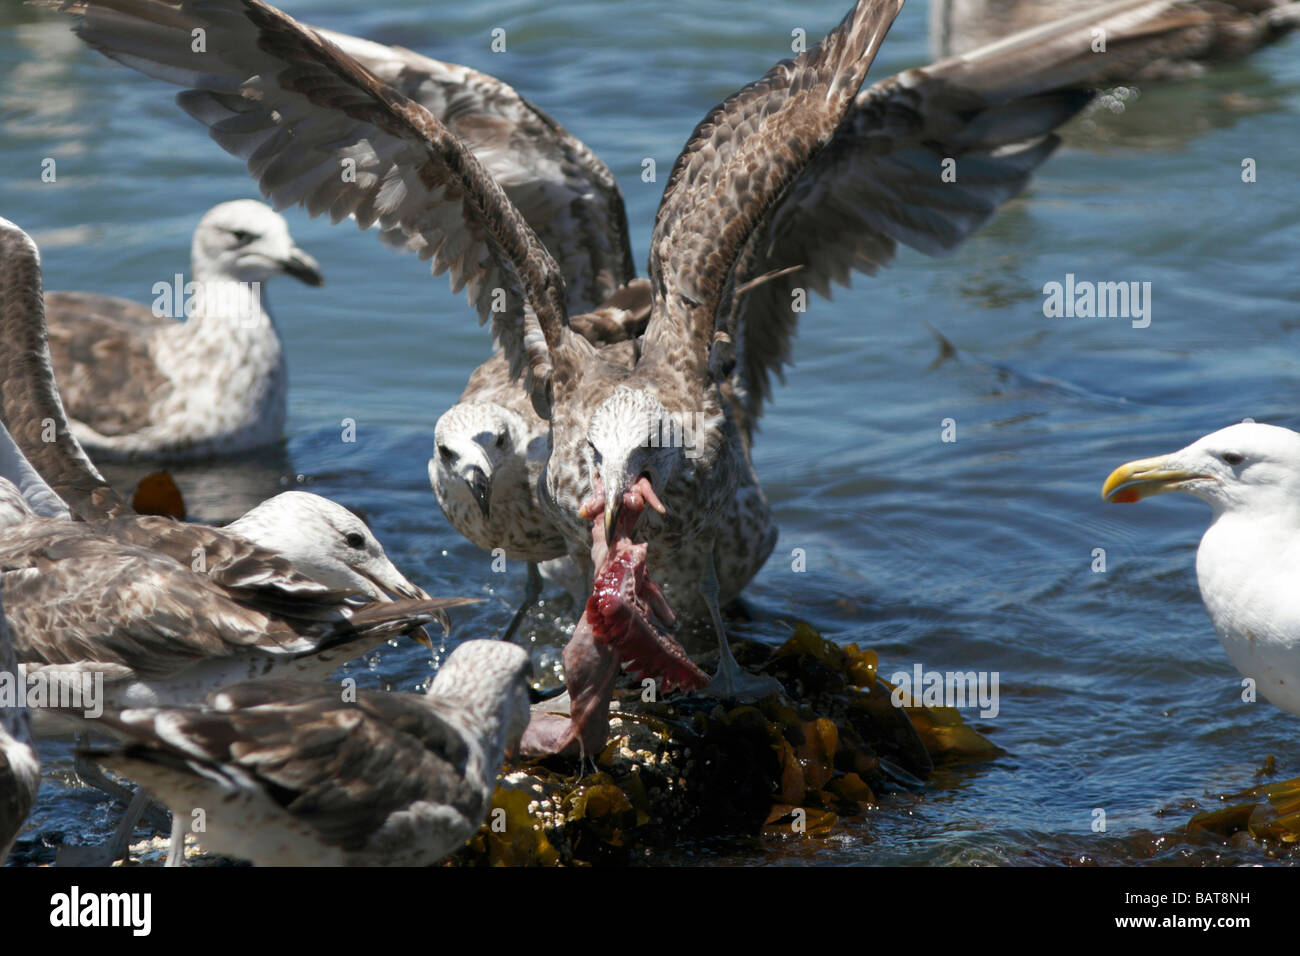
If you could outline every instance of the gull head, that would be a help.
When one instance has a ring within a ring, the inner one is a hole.
[[[429,688],[428,696],[463,708],[476,726],[485,732],[502,731],[506,753],[513,755],[517,752],[519,742],[530,718],[529,678],[533,671],[528,652],[511,642],[491,640],[470,640],[455,648],[438,670]]]
[[[310,286],[321,286],[324,280],[315,259],[297,247],[282,216],[263,203],[251,200],[238,200],[221,204],[208,211],[199,222],[193,237],[192,258],[195,273],[206,278],[248,282],[264,282],[281,274],[288,274]]]
[[[429,595],[402,575],[388,558],[382,546],[358,516],[330,499],[306,492],[289,491],[267,500],[227,526],[228,530],[289,559],[300,573],[334,589],[358,591],[375,600],[389,600],[391,594],[412,598],[428,599]]]
[[[686,444],[700,438],[676,420],[659,399],[647,391],[620,385],[597,409],[589,423],[584,454],[593,489],[598,479],[605,505],[604,520],[607,544],[612,544],[625,493],[637,486],[650,492],[644,496],[647,503],[661,514],[667,512],[659,499],[663,491],[683,467]]]
[[[1171,454],[1129,462],[1114,470],[1104,483],[1102,497],[1115,503],[1129,503],[1169,491],[1184,491],[1208,502],[1217,514],[1261,509],[1269,513],[1282,513],[1300,506],[1300,434],[1281,427],[1247,421],[1216,431]]]
[[[485,520],[489,517],[494,477],[513,464],[519,464],[527,456],[529,435],[527,423],[521,416],[499,405],[485,402],[468,402],[455,405],[440,417],[435,427],[435,453],[428,463],[430,481],[440,503],[444,505],[456,498],[471,499]]]

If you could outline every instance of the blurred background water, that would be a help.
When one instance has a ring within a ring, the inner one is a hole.
[[[1100,483],[1119,462],[1171,450],[1244,417],[1295,427],[1296,365],[1300,63],[1296,38],[1203,78],[1111,99],[1076,122],[1028,191],[952,257],[938,262],[904,249],[894,267],[812,306],[801,322],[794,367],[763,421],[754,459],[782,529],[776,552],[745,595],[761,616],[797,615],[834,640],[877,648],[883,674],[912,669],[997,671],[1002,695],[996,719],[965,715],[1007,753],[996,761],[940,772],[920,796],[895,796],[824,841],[683,846],[669,861],[895,863],[1268,862],[1263,848],[1171,839],[1206,796],[1249,786],[1268,753],[1283,773],[1300,774],[1299,720],[1264,703],[1248,704],[1199,602],[1192,560],[1209,511],[1177,495],[1125,509],[1101,502]],[[316,291],[282,278],[269,290],[291,367],[287,446],[253,461],[177,473],[195,517],[222,521],[286,486],[306,486],[364,513],[397,565],[431,592],[481,595],[486,603],[456,613],[454,640],[500,632],[523,592],[522,566],[503,574],[445,523],[426,481],[434,424],[491,346],[463,301],[413,257],[398,256],[356,229],[286,211],[295,238],[320,261],[329,285]],[[483,2],[284,0],[288,12],[313,24],[404,46],[500,76],[582,138],[610,165],[624,192],[641,267],[662,185],[681,143],[708,108],[788,54],[792,28],[817,38],[841,19],[848,2]],[[32,233],[42,249],[47,289],[91,290],[150,302],[152,284],[187,269],[191,229],[210,205],[258,193],[245,171],[172,103],[173,89],[115,65],[82,46],[59,17],[5,0],[0,23],[0,212]],[[48,860],[54,843],[95,840],[113,824],[106,799],[73,788],[68,747],[46,752],[46,785],[15,859]],[[1044,318],[1042,286],[1072,273],[1080,280],[1151,282],[1152,323],[1140,330],[1121,318]],[[925,3],[911,0],[888,37],[868,82],[928,61]],[[406,690],[423,687],[433,666],[421,647],[401,645],[350,666],[363,683]],[[556,599],[530,621],[538,660],[553,665],[573,617],[567,599]],[[786,627],[762,619],[735,632],[779,644]],[[1258,182],[1241,183],[1244,157],[1258,161]],[[659,183],[641,181],[645,157],[657,161]],[[507,52],[490,51],[494,27],[506,29]],[[57,183],[41,182],[44,158],[57,160]],[[1106,810],[1107,832],[1092,833],[1093,808]],[[958,348],[944,359],[930,325]],[[344,418],[356,420],[356,443],[341,441]],[[807,552],[807,572],[792,571],[794,548]],[[957,441],[941,441],[942,421],[952,418]],[[1096,548],[1105,549],[1105,573],[1093,572]]]

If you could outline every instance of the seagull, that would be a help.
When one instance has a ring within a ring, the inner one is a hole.
[[[501,638],[510,641],[531,605],[540,598],[543,574],[539,566],[547,564],[546,575],[572,581],[576,576],[567,560],[566,541],[544,511],[537,494],[537,483],[550,452],[549,424],[537,415],[526,392],[513,380],[505,354],[500,349],[472,373],[460,400],[439,418],[435,426],[435,453],[428,463],[428,475],[436,498],[448,522],[467,539],[484,550],[527,565],[527,590],[523,601]],[[649,314],[648,285],[640,279],[613,301],[583,317],[586,322],[581,334],[594,345],[600,346],[606,359],[630,365],[635,359],[635,339],[642,333]]]
[[[2,601],[0,601],[0,681],[9,686],[7,690],[0,688],[0,866],[4,862],[34,802],[40,783],[40,763],[33,741],[29,716],[23,702],[11,697],[20,673],[10,640]],[[0,500],[0,522],[5,504]]]
[[[273,443],[281,439],[287,411],[286,362],[265,295],[265,284],[283,273],[314,287],[323,283],[317,262],[294,243],[284,219],[261,202],[240,200],[219,204],[203,216],[194,232],[190,278],[178,276],[150,306],[99,294],[53,291],[46,296],[46,319],[55,374],[77,439],[100,460],[152,458],[176,461],[230,453]]]
[[[6,343],[0,366],[0,473],[17,485],[29,507],[39,516],[112,523],[108,533],[130,543],[169,553],[176,561],[238,588],[288,585],[263,564],[268,554],[254,555],[250,544],[272,553],[318,585],[340,592],[353,592],[375,601],[388,601],[391,595],[428,600],[429,595],[406,579],[387,557],[381,544],[357,515],[330,499],[300,491],[284,492],[259,504],[222,529],[155,516],[140,516],[107,484],[76,438],[53,376],[42,309],[40,254],[33,240],[16,224],[0,218],[0,336]]]
[[[270,498],[224,529],[135,514],[104,480],[71,432],[50,365],[43,320],[39,250],[21,227],[0,218],[0,336],[7,346],[0,356],[0,515],[7,527],[0,543],[0,581],[19,661],[55,680],[101,675],[107,700],[115,705],[189,703],[232,681],[280,677],[322,678],[340,664],[401,633],[421,639],[424,626],[435,621],[447,628],[446,609],[475,599],[430,597],[393,567],[379,543],[356,515],[320,496],[293,491]],[[61,733],[59,718],[42,710],[36,714],[37,734]]]
[[[504,355],[499,351],[472,374],[461,400],[440,417],[435,428],[435,454],[427,464],[432,488],[446,518],[457,531],[485,551],[528,564],[525,598],[501,637],[510,640],[541,593],[543,578],[559,580],[571,589],[582,576],[568,555],[566,542],[542,505],[537,484],[550,453],[549,424],[536,414],[526,394],[510,376]],[[729,502],[720,532],[718,569],[721,592],[737,596],[770,556],[778,536],[771,509],[754,475]],[[603,342],[602,357],[631,367],[636,356],[633,348],[617,347],[628,338]],[[734,415],[744,414],[733,392],[726,391]],[[601,339],[585,336],[596,345]]]
[[[313,30],[260,0],[215,0],[201,4],[148,0],[73,0],[58,6],[77,17],[76,33],[91,46],[128,66],[185,88],[177,100],[225,149],[241,157],[277,209],[294,204],[400,238],[468,293],[539,418],[549,422],[551,451],[539,480],[539,499],[587,582],[595,575],[585,508],[603,481],[605,534],[612,540],[625,493],[644,475],[655,494],[634,533],[648,548],[649,573],[683,619],[710,622],[720,645],[719,691],[736,697],[742,680],[721,624],[722,580],[743,583],[743,575],[719,571],[728,559],[756,570],[770,527],[745,528],[734,556],[717,547],[728,503],[756,484],[747,442],[792,348],[795,294],[810,289],[826,295],[855,271],[874,272],[893,257],[899,242],[933,255],[952,249],[1019,191],[1060,142],[1050,133],[1090,101],[1077,84],[1092,68],[1091,23],[1066,26],[902,73],[862,89],[866,71],[901,0],[860,0],[828,38],[731,96],[699,123],[670,175],[651,238],[649,316],[631,365],[608,361],[577,329],[583,308],[630,287],[621,197],[600,184],[582,189],[584,211],[606,210],[603,217],[547,215],[543,203],[515,204],[521,178],[546,179],[554,166],[534,149],[528,131],[547,125],[535,108],[515,122],[493,110],[480,73],[468,87],[470,121],[461,120],[458,99],[423,101],[436,85],[394,66],[391,53]],[[566,134],[561,166],[600,181],[599,171]],[[187,39],[196,28],[207,31],[207,53],[188,53]],[[943,180],[946,159],[956,162],[957,182]],[[583,230],[565,232],[569,219],[584,220]]]
[[[1300,26],[1300,3],[1283,0],[1155,0],[1133,14],[1141,19],[1144,27],[1120,46],[1108,41],[1103,54],[1095,59],[1095,72],[1090,82],[1098,86],[1155,81],[1198,75],[1214,64],[1234,61],[1282,38]],[[1114,11],[1127,16],[1126,4],[1106,0],[931,0],[930,15],[931,48],[936,56],[954,56],[1040,26],[1050,30],[1061,20],[1100,21]]]
[[[1274,705],[1300,715],[1300,601],[1295,588],[1300,575],[1300,434],[1286,428],[1248,421],[1216,431],[1172,454],[1129,462],[1113,471],[1102,488],[1103,499],[1124,504],[1169,491],[1183,491],[1209,503],[1214,514],[1197,550],[1196,569],[1202,599],[1226,653],[1241,674],[1253,680],[1260,693]]]
[[[121,520],[99,524],[40,517],[29,508],[16,485],[0,477],[0,588],[17,658],[33,672],[97,675],[102,681],[106,707],[191,703],[217,688],[237,681],[286,676],[321,680],[341,663],[413,628],[445,619],[444,608],[466,603],[466,599],[367,600],[354,589],[336,590],[301,574],[279,555],[246,544],[239,558],[211,574],[197,572],[162,549],[135,544]]]
[[[130,777],[171,807],[175,819],[189,820],[196,809],[204,812],[203,846],[211,851],[269,866],[432,865],[464,844],[485,820],[505,753],[515,751],[529,716],[528,677],[532,665],[521,646],[478,639],[458,645],[436,673],[425,695],[359,690],[352,694],[294,682],[243,683],[215,692],[204,708],[136,708],[102,718],[125,743],[88,753],[95,760]]]

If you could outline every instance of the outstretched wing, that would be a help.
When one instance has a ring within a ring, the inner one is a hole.
[[[486,170],[495,178],[558,263],[566,279],[570,316],[594,310],[636,277],[623,198],[611,171],[587,146],[501,80],[467,67],[436,60],[400,47],[387,46],[316,27],[316,32],[370,70],[377,77],[427,109],[463,140]],[[391,244],[407,246],[405,233],[387,230],[380,237]]]
[[[335,222],[351,215],[361,227],[400,231],[423,259],[431,259],[434,273],[449,272],[453,291],[466,289],[483,322],[491,315],[494,334],[510,359],[513,374],[544,361],[565,328],[565,283],[559,267],[497,183],[460,139],[424,107],[383,82],[361,64],[315,32],[259,0],[64,0],[59,9],[81,17],[75,31],[87,43],[124,65],[188,89],[178,95],[178,104],[207,127],[221,147],[247,161],[249,171],[276,208],[299,204],[313,217],[327,212]]]
[[[0,419],[36,474],[40,476],[76,516],[87,520],[132,513],[128,504],[108,485],[69,430],[67,417],[53,375],[44,317],[40,256],[34,242],[19,226],[0,218],[0,358]]]
[[[829,36],[794,59],[781,62],[708,113],[693,132],[676,161],[659,208],[651,243],[650,276],[656,297],[664,306],[651,320],[646,342],[688,341],[695,357],[713,346],[714,321],[731,288],[734,268],[752,233],[766,221],[770,211],[830,141],[848,111],[881,42],[901,7],[902,0],[861,0]]]
[[[933,257],[952,251],[1027,185],[1032,173],[1060,144],[1052,132],[1088,104],[1099,58],[1117,67],[1141,57],[1154,35],[1182,29],[1180,18],[1169,16],[1173,0],[1124,0],[1024,32],[975,51],[895,75],[863,90],[833,137],[779,201],[767,222],[752,234],[736,267],[735,288],[754,283],[752,290],[734,296],[718,326],[735,339],[739,385],[751,424],[759,417],[772,388],[771,375],[788,363],[798,316],[792,306],[795,289],[810,289],[830,298],[833,282],[848,286],[854,271],[872,274],[891,261],[900,242]],[[1103,56],[1092,49],[1099,29],[1108,42]]]

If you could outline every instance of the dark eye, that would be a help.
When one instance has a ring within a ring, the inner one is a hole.
[[[505,440],[506,434],[503,432],[497,434],[495,441],[495,446],[499,448],[503,447]]]
[[[345,537],[345,541],[348,546],[355,549],[363,549],[365,540],[362,534],[355,532],[350,532]]]
[[[236,229],[230,231],[232,236],[239,244],[243,245],[249,243],[255,238],[254,234],[245,230]]]
[[[446,446],[441,444],[437,446],[437,453],[445,464],[450,465],[454,458],[452,451]]]
[[[1236,466],[1241,464],[1244,460],[1244,456],[1238,453],[1232,452],[1228,452],[1221,455],[1222,460],[1231,466]]]

